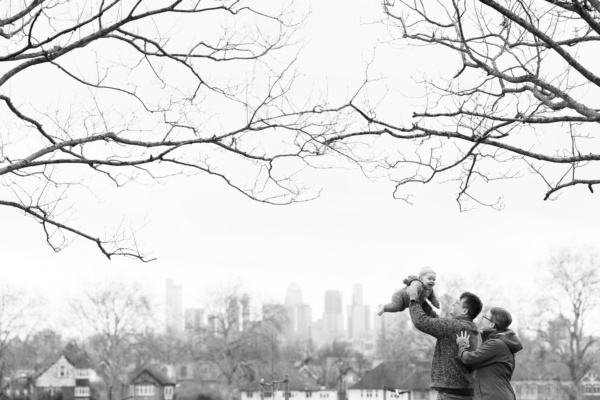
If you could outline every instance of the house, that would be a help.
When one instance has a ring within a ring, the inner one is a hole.
[[[277,368],[277,371],[264,371],[259,374],[261,378],[252,382],[243,385],[239,388],[240,392],[240,400],[261,400],[262,398],[270,400],[285,400],[285,383],[276,383],[272,386],[265,385],[261,385],[261,380],[265,383],[269,384],[273,382],[283,381],[287,375],[288,380],[287,385],[288,395],[290,400],[303,400],[307,399],[314,400],[337,400],[337,390],[321,387],[317,384],[315,379],[308,377],[301,373],[295,368]]]
[[[17,377],[12,379],[8,379],[3,383],[4,389],[4,394],[7,399],[14,400],[31,400],[32,396],[33,382],[31,378],[31,374],[27,374],[17,374]]]
[[[429,362],[415,362],[408,364],[406,362],[394,361],[384,361],[368,372],[355,384],[349,387],[347,391],[347,400],[382,400],[386,399],[401,400],[432,400],[436,399],[438,393],[430,388],[430,367]]]
[[[92,368],[92,364],[89,358],[84,352],[80,350],[76,344],[70,343],[59,353],[47,359],[33,376],[32,400],[92,400],[99,397],[94,388],[94,384],[99,383],[100,379],[96,371]]]
[[[152,367],[143,367],[132,374],[129,384],[128,395],[134,400],[175,400],[175,382],[167,377],[167,376],[157,369]]]
[[[568,392],[573,386],[565,367],[560,365],[546,366],[545,371],[542,375],[537,371],[520,367],[518,363],[511,383],[516,395],[516,400],[565,400],[569,399]],[[581,383],[585,400],[600,400],[600,373],[597,369],[593,369],[584,376]],[[546,371],[550,368],[551,372]]]

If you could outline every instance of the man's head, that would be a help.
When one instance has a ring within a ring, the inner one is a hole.
[[[464,292],[455,302],[450,313],[453,317],[466,316],[472,319],[476,318],[481,311],[483,306],[481,301],[478,296],[469,292]]]
[[[486,314],[484,317],[491,329],[495,329],[499,331],[506,331],[512,322],[512,318],[510,313],[506,310],[502,308],[498,307],[492,307]]]

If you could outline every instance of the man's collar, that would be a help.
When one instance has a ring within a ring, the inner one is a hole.
[[[457,319],[466,320],[472,322],[473,320],[472,318],[467,315],[461,315],[454,318]]]

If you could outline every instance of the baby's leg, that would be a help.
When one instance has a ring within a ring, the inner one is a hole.
[[[382,315],[385,312],[398,312],[402,311],[407,308],[408,301],[405,300],[409,299],[405,288],[404,288],[397,291],[393,294],[391,302],[385,305],[381,306],[378,311],[378,315]]]

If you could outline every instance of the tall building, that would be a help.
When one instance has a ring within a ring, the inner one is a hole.
[[[301,341],[305,341],[309,340],[311,336],[312,314],[312,310],[310,304],[300,304],[295,306],[296,329],[295,334],[296,338]]]
[[[288,306],[292,306],[296,305],[304,303],[303,302],[303,301],[301,289],[298,284],[294,282],[288,288],[286,292],[285,305]]]
[[[242,296],[241,300],[242,308],[242,328],[240,328],[244,331],[249,329],[250,327],[250,299],[248,294],[244,293]]]
[[[370,325],[371,319],[371,313],[370,306],[363,304],[363,288],[362,284],[354,284],[352,292],[352,303],[347,307],[348,327],[348,338],[355,340],[360,340],[369,338],[372,334]]]
[[[166,316],[165,320],[166,326],[167,333],[180,333],[182,330],[184,322],[183,316],[182,293],[182,286],[174,284],[172,279],[168,279],[166,282],[166,302],[165,306]]]
[[[229,303],[228,303],[226,312],[227,314],[227,319],[229,327],[229,331],[234,333],[236,332],[240,332],[241,328],[240,319],[240,303],[237,297],[235,297],[230,299]]]
[[[286,292],[285,303],[285,307],[288,318],[286,332],[286,336],[288,340],[305,341],[310,337],[310,329],[312,321],[312,311],[310,305],[304,304],[301,290],[298,284],[292,283],[288,288]]]
[[[196,308],[187,308],[184,313],[184,317],[185,321],[184,328],[187,331],[193,332],[200,330],[204,326],[203,322],[204,312],[202,309]]]
[[[328,343],[344,338],[344,324],[342,311],[343,297],[341,291],[331,290],[325,291],[325,309],[322,321],[322,340],[324,343]]]

